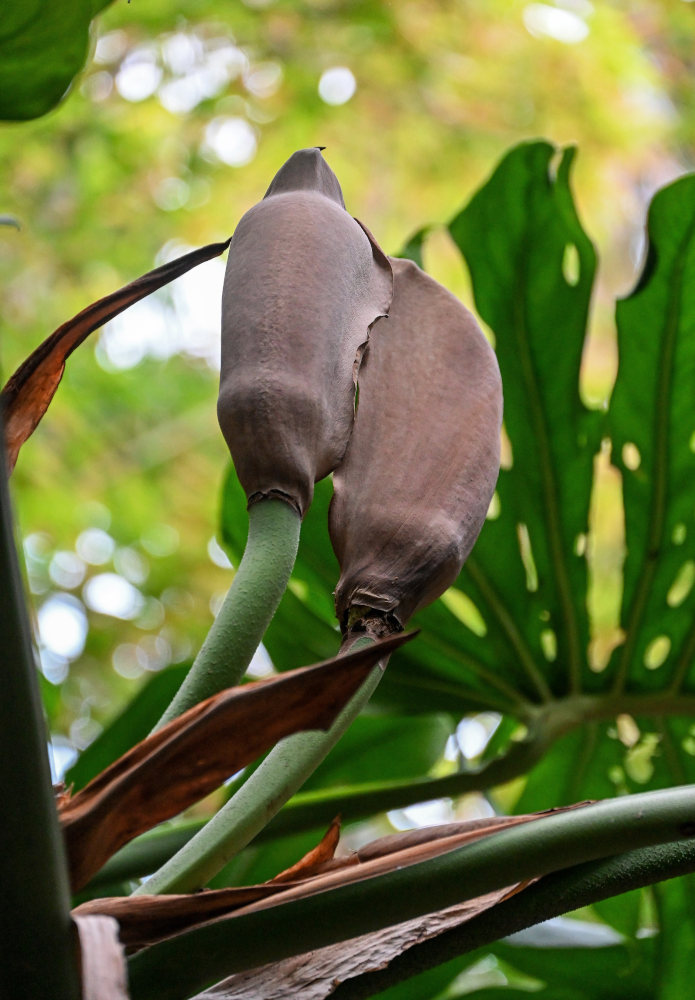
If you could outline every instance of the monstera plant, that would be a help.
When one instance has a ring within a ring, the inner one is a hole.
[[[11,378],[1,395],[9,466],[46,411],[70,353],[101,323],[188,268],[230,247],[222,306],[222,367],[217,414],[234,463],[223,488],[223,535],[237,568],[231,589],[199,654],[171,701],[122,718],[81,756],[52,805],[34,667],[3,482],[2,647],[7,677],[1,739],[20,764],[6,779],[2,857],[10,918],[3,929],[6,980],[16,995],[63,997],[200,998],[370,996],[428,969],[416,995],[434,996],[450,986],[482,945],[551,996],[590,996],[550,960],[545,975],[536,948],[498,942],[511,932],[591,902],[625,937],[611,939],[610,959],[631,996],[654,995],[654,937],[645,935],[633,897],[617,908],[601,900],[695,870],[692,734],[693,511],[691,265],[695,212],[695,180],[687,177],[656,195],[649,220],[650,253],[639,286],[618,309],[620,371],[608,413],[588,410],[579,397],[579,374],[595,265],[595,252],[579,223],[568,186],[572,155],[540,141],[515,148],[448,228],[470,267],[478,312],[493,334],[496,354],[468,309],[411,260],[389,257],[345,207],[339,183],[317,148],[295,152],[228,241],[198,250],[89,307],[50,336]],[[607,665],[591,660],[587,578],[595,456],[610,451],[623,476],[626,542],[621,637]],[[406,720],[396,744],[407,757],[438,721],[493,711],[500,722],[480,761],[432,776],[442,745],[423,765],[372,757],[391,772],[341,782],[339,740],[369,701],[372,712],[346,735],[346,754],[368,755],[396,719]],[[340,823],[428,800],[492,788],[522,776],[512,814],[396,834],[338,853]],[[161,826],[234,775],[223,805],[210,821]],[[267,682],[240,683],[261,638],[279,671]],[[670,990],[686,973],[661,944]],[[504,385],[505,461],[500,475],[501,371]],[[678,903],[664,895],[660,942]],[[579,960],[571,936],[564,959]]]

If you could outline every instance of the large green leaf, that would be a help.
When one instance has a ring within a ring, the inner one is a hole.
[[[596,414],[586,410],[579,398],[579,372],[595,266],[595,253],[575,214],[569,187],[573,150],[565,150],[553,175],[554,147],[539,141],[515,148],[501,163],[489,181],[450,225],[451,234],[466,258],[471,273],[478,312],[494,332],[505,393],[505,427],[512,447],[512,467],[501,471],[498,487],[500,514],[488,524],[460,580],[489,627],[485,645],[490,664],[532,699],[581,691],[587,673],[586,654],[589,633],[586,600],[586,565],[580,540],[587,536],[593,458],[598,446]]]
[[[49,3],[39,0],[6,3],[0,23],[0,119],[15,121],[39,117],[55,106],[61,99],[84,64],[88,52],[90,23],[95,15],[112,0],[53,0]]]
[[[606,422],[612,445],[612,459],[622,473],[625,516],[626,549],[621,624],[626,636],[603,673],[589,675],[587,687],[604,699],[604,708],[633,713],[638,729],[622,743],[614,726],[602,726],[599,733],[582,732],[560,744],[531,776],[519,808],[541,808],[550,803],[551,786],[555,805],[583,795],[606,794],[607,779],[617,791],[664,787],[695,780],[694,692],[695,612],[695,506],[693,502],[693,429],[695,425],[695,399],[692,388],[695,371],[695,177],[689,175],[656,194],[649,211],[647,261],[636,289],[616,307],[621,362]]]
[[[648,257],[641,279],[632,294],[618,304],[617,316],[620,356],[620,368],[608,415],[613,460],[623,473],[627,557],[624,568],[622,624],[627,636],[624,645],[615,651],[609,672],[617,690],[695,692],[695,674],[691,669],[695,647],[695,590],[691,587],[695,576],[695,506],[693,502],[695,429],[695,179],[691,175],[677,181],[655,195],[648,215]]]

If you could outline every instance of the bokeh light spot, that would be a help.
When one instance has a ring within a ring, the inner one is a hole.
[[[321,76],[318,87],[319,95],[324,102],[335,106],[345,104],[353,97],[357,86],[355,77],[348,67],[338,66],[326,70]]]

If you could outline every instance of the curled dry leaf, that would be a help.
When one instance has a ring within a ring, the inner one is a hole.
[[[219,786],[224,780],[287,735],[303,729],[326,729],[363,681],[375,663],[401,643],[390,640],[312,666],[286,673],[281,676],[221,692],[196,706],[142,741],[70,799],[63,794],[59,801],[59,814],[65,837],[72,885],[75,890],[85,885],[112,854],[132,838],[175,815]],[[396,639],[408,640],[413,634]]]
[[[332,860],[339,823],[334,821],[319,845],[294,866],[263,885],[205,891],[187,895],[120,897],[95,899],[81,905],[73,912],[78,915],[106,914],[119,920],[121,941],[130,948],[144,947],[205,922],[276,905],[381,874],[428,859],[513,826],[550,815],[554,809],[543,813],[514,817],[498,817],[490,821],[471,821],[397,834],[376,841],[344,858]],[[478,912],[477,900],[463,905],[466,919]],[[493,894],[495,901],[509,896],[509,888]],[[289,960],[267,968],[284,968],[295,960]],[[373,937],[388,937],[388,929]],[[401,940],[400,932],[396,928],[395,938]],[[415,928],[418,920],[408,922]],[[321,949],[318,955],[331,949]],[[296,995],[305,996],[300,990]],[[233,979],[245,979],[245,975]]]
[[[321,840],[318,845],[305,854],[298,862],[276,876],[272,881],[275,883],[296,881],[297,879],[309,877],[323,870],[326,865],[333,861],[340,837],[340,817],[336,817],[331,823],[326,833]]]
[[[455,580],[483,525],[498,475],[502,401],[501,381],[495,355],[471,314],[457,299],[410,261],[393,259],[394,298],[388,320],[365,353],[359,376],[359,403],[349,447],[335,475],[329,526],[341,573],[336,592],[336,611],[344,629],[350,626],[354,617],[385,619],[395,628],[401,627],[415,611],[437,598]]]
[[[151,271],[118,290],[93,303],[57,329],[34,350],[9,379],[0,395],[0,404],[5,424],[5,441],[10,472],[14,467],[19,450],[33,432],[45,413],[61,380],[67,358],[92,332],[136,302],[198,265],[223,253],[229,244],[228,240],[197,249]]]
[[[161,896],[116,897],[92,900],[82,904],[73,911],[73,917],[106,914],[119,921],[121,942],[131,949],[143,947],[215,917],[227,915],[246,904],[271,897],[308,878],[333,858],[340,834],[340,822],[336,818],[318,844],[294,865],[264,884],[245,887],[234,887],[191,894],[172,894]]]
[[[355,371],[372,324],[389,310],[392,293],[391,265],[368,232],[346,212],[339,183],[317,148],[297,151],[278,172],[263,200],[244,215],[233,236],[227,266],[222,307],[222,350],[218,419],[249,504],[265,497],[277,497],[293,505],[302,517],[312,500],[314,482],[328,475],[342,458],[352,427],[354,411]]]

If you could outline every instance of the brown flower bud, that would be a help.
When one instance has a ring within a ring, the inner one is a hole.
[[[222,352],[218,419],[250,505],[263,497],[279,497],[294,506],[302,517],[312,500],[314,482],[330,474],[344,454],[353,424],[356,369],[373,322],[388,311],[392,294],[391,265],[368,232],[346,212],[339,183],[317,148],[297,151],[277,173],[263,200],[244,215],[235,231],[230,248],[222,302]]]
[[[433,601],[455,580],[482,527],[498,476],[502,399],[501,381],[495,355],[468,309],[411,261],[393,259],[394,295],[389,316],[365,352],[359,376],[358,406],[353,432],[345,458],[334,474],[334,493],[329,521],[332,542],[342,570],[336,591],[336,611],[344,629],[360,618],[386,619],[387,631],[402,626],[415,611]]]

